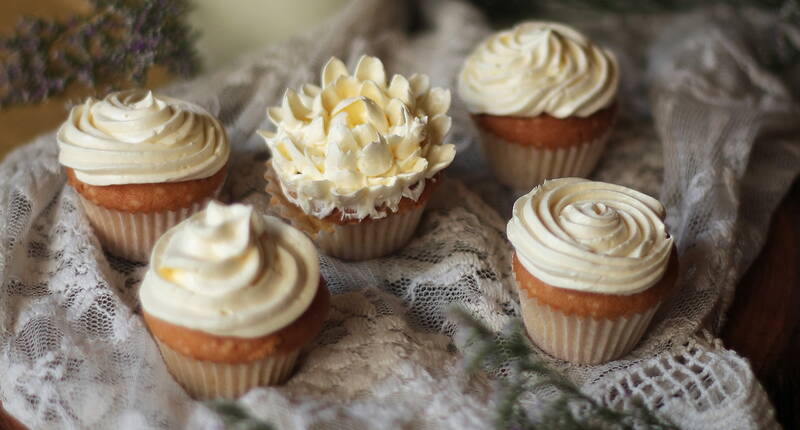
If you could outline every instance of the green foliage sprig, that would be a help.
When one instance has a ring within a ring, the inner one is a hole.
[[[170,72],[182,76],[190,76],[199,70],[199,61],[194,46],[194,34],[183,20],[189,8],[188,0],[91,0],[94,12],[84,15],[77,15],[64,21],[29,18],[22,19],[11,36],[0,39],[0,107],[15,104],[37,102],[64,91],[70,84],[77,82],[93,87],[127,81],[142,84],[150,67],[157,64],[165,66]]]
[[[218,414],[223,421],[227,429],[232,430],[276,430],[276,428],[271,424],[254,417],[246,410],[234,401],[222,400],[216,400],[207,403],[206,405]]]
[[[678,428],[640,403],[635,403],[629,410],[619,411],[607,407],[584,393],[573,383],[538,359],[521,323],[517,320],[500,335],[496,335],[487,327],[461,308],[454,308],[451,312],[464,331],[469,349],[466,366],[473,371],[482,368],[496,374],[506,374],[499,379],[500,391],[496,413],[496,428],[501,429],[532,429],[537,428],[556,429],[622,429],[645,428],[663,430]],[[553,389],[558,393],[556,399],[549,404],[538,418],[531,417],[520,402],[524,396],[545,388]]]

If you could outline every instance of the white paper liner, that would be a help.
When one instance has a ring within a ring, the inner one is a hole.
[[[292,373],[300,352],[300,348],[289,353],[270,355],[262,359],[247,363],[239,364],[216,363],[198,360],[184,355],[174,350],[164,343],[154,337],[169,371],[180,385],[193,397],[200,400],[219,398],[235,399],[255,387],[280,384],[286,381]]]
[[[488,132],[481,130],[481,134],[485,155],[498,181],[514,189],[527,191],[540,184],[546,179],[565,177],[587,177],[595,167],[604,149],[610,135],[610,130],[597,139],[584,143],[556,149],[537,148],[531,145],[523,145],[507,141]]]
[[[579,364],[597,364],[610,361],[629,353],[642,337],[659,306],[660,302],[644,312],[614,319],[597,319],[587,316],[569,315],[542,304],[537,299],[528,297],[524,290],[519,290],[522,315],[529,336],[539,347],[555,357]]]
[[[208,202],[218,196],[221,185],[212,195],[187,207],[172,211],[167,211],[144,213],[131,213],[107,208],[97,205],[86,199],[78,193],[86,214],[101,244],[105,250],[114,255],[131,261],[147,263],[149,259],[152,248],[159,237],[169,229],[195,213],[205,208]]]
[[[401,213],[395,213],[374,221],[342,225],[335,224],[332,231],[320,230],[313,239],[322,252],[328,255],[347,260],[365,260],[380,257],[391,253],[405,246],[412,237],[419,223],[427,202],[423,202],[419,206]]]

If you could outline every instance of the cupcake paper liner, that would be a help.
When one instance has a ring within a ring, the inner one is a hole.
[[[525,297],[526,293],[520,290],[520,298],[523,321],[530,337],[539,347],[555,357],[579,364],[597,364],[610,361],[620,357],[631,351],[641,338],[658,308],[660,303],[644,312],[612,319],[596,319],[590,316],[568,315],[541,303],[535,298]]]
[[[391,214],[384,218],[367,222],[342,225],[332,224],[332,230],[320,230],[313,239],[319,248],[327,255],[347,260],[365,260],[380,257],[391,253],[403,247],[412,237],[420,221],[426,205],[426,202],[414,208]]]
[[[86,214],[100,242],[105,250],[118,257],[137,262],[148,262],[152,248],[159,237],[169,229],[205,207],[207,203],[219,194],[221,187],[208,198],[178,210],[142,213],[132,213],[103,207],[95,204],[79,195]]]
[[[587,142],[556,149],[538,148],[531,145],[523,145],[507,141],[486,131],[481,131],[483,145],[486,156],[491,167],[499,182],[518,190],[529,190],[540,184],[546,179],[562,177],[585,177],[589,175],[596,165],[604,149],[610,135],[610,131],[597,139]]]
[[[412,237],[419,223],[428,201],[420,201],[416,207],[396,213],[392,213],[381,219],[342,225],[322,220],[306,214],[299,208],[295,206],[284,196],[278,179],[270,163],[268,163],[265,178],[267,183],[266,190],[271,197],[270,205],[273,212],[310,236],[318,248],[327,255],[347,260],[365,260],[380,257],[391,253],[403,247]]]
[[[299,356],[300,349],[287,353],[266,356],[262,359],[247,363],[237,364],[219,363],[197,360],[177,352],[156,338],[155,339],[168,369],[178,383],[193,397],[197,399],[206,399],[223,398],[234,399],[244,394],[251,389],[260,386],[280,384],[288,379],[292,372]]]

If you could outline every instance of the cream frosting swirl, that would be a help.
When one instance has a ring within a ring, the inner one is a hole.
[[[277,331],[292,323],[306,311],[316,294],[320,279],[318,255],[314,246],[305,235],[274,217],[254,214],[252,207],[239,204],[227,206],[212,201],[205,210],[197,213],[168,231],[156,243],[151,257],[150,266],[143,280],[139,294],[143,309],[151,315],[171,323],[217,335],[246,338],[261,337]]]
[[[405,197],[417,200],[425,188],[425,180],[432,177],[451,163],[455,155],[453,144],[442,144],[452,120],[446,114],[450,104],[449,90],[430,87],[427,75],[415,74],[407,78],[396,74],[388,81],[383,64],[377,57],[362,56],[351,76],[341,60],[332,57],[322,70],[321,87],[306,83],[298,92],[287,90],[280,106],[268,109],[268,116],[277,128],[277,133],[261,132],[272,154],[272,163],[285,196],[309,215],[322,218],[339,208],[344,218],[362,219],[366,217],[379,218],[386,216],[388,211],[396,211],[400,200]]]
[[[657,200],[642,193],[622,186],[576,178],[563,178],[547,181],[516,201],[513,208],[513,215],[507,226],[507,235],[515,249],[517,257],[527,271],[542,281],[556,287],[599,293],[627,295],[642,291],[656,284],[663,277],[669,262],[674,243],[663,222],[665,210]]]
[[[100,186],[122,184],[176,182],[210,177],[220,170],[228,161],[230,149],[228,140],[222,125],[200,106],[168,97],[156,96],[152,92],[139,90],[109,93],[103,100],[89,99],[72,109],[67,120],[58,130],[59,163],[73,169],[77,178],[84,183]]]
[[[458,78],[458,93],[471,112],[505,116],[519,116],[530,117],[546,114],[559,118],[573,116],[586,117],[612,104],[616,96],[619,78],[619,70],[615,55],[595,45],[575,29],[562,24],[547,22],[524,22],[508,30],[496,33],[479,44],[465,61]]]

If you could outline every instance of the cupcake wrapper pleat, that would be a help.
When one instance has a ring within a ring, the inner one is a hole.
[[[624,355],[631,351],[641,338],[658,308],[660,303],[643,312],[613,319],[596,319],[590,316],[568,315],[550,307],[539,303],[537,299],[526,297],[521,293],[520,298],[523,320],[529,335],[538,346],[555,357],[579,364],[597,364],[611,361]]]
[[[288,379],[292,372],[299,356],[300,349],[291,352],[266,356],[262,359],[247,363],[237,364],[217,363],[198,360],[186,356],[174,350],[164,343],[155,339],[168,369],[175,379],[187,392],[192,397],[198,399],[208,399],[221,398],[234,399],[244,394],[251,389],[260,386],[281,384]]]
[[[320,230],[314,239],[317,245],[325,254],[335,257],[348,260],[365,260],[380,257],[391,253],[403,247],[412,237],[419,223],[426,204],[424,203],[412,209],[402,211],[374,221],[342,225],[332,224],[333,230]]]
[[[86,214],[100,242],[105,250],[114,255],[131,261],[142,262],[148,262],[152,248],[159,237],[169,229],[205,207],[207,203],[218,195],[218,189],[210,197],[179,210],[142,213],[132,213],[106,208],[95,204],[79,195]]]
[[[499,182],[518,190],[528,190],[548,179],[563,177],[587,177],[597,164],[608,140],[610,132],[594,140],[579,144],[556,149],[538,148],[531,145],[524,145],[510,142],[485,131],[481,131],[483,146],[488,161]]]

